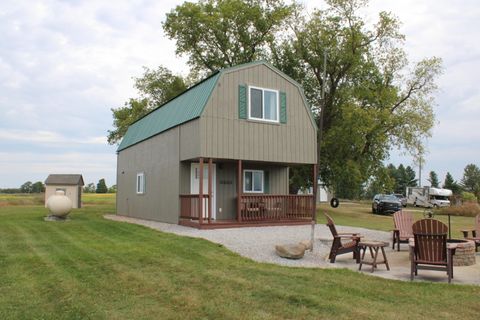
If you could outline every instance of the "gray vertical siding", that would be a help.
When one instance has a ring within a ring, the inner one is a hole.
[[[118,154],[117,185],[118,189],[117,198],[117,214],[171,223],[178,223],[179,215],[179,190],[180,179],[179,144],[180,128],[177,127],[123,150]],[[145,194],[136,195],[136,176],[140,171],[145,173],[146,190]]]
[[[185,160],[192,159],[196,158],[200,156],[200,137],[199,133],[200,127],[200,119],[196,119],[189,122],[183,124],[178,127],[180,130],[180,160]]]
[[[227,159],[239,159],[257,161],[266,161],[290,163],[316,163],[316,130],[311,121],[299,88],[282,76],[265,65],[256,65],[223,73],[200,119],[201,152],[202,156],[207,157]],[[240,84],[278,90],[287,93],[287,124],[275,124],[242,119],[238,118],[238,88]]]

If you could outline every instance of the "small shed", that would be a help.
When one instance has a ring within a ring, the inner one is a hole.
[[[66,196],[71,200],[74,208],[81,208],[81,200],[82,188],[84,184],[83,178],[81,174],[50,174],[47,178],[45,182],[45,205],[46,207],[46,202],[49,197],[55,194],[56,191],[60,190],[64,191]]]

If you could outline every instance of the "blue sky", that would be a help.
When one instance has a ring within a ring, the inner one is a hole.
[[[105,178],[108,185],[115,184],[116,159],[115,146],[107,145],[105,137],[112,124],[110,108],[121,106],[129,97],[136,97],[132,77],[142,75],[142,66],[153,68],[160,64],[185,75],[188,69],[185,58],[174,56],[175,44],[164,36],[161,25],[166,13],[183,1],[4,1],[0,2],[0,188],[20,186],[25,181],[43,181],[49,173],[82,173],[87,184]],[[372,24],[379,10],[393,11],[403,23],[402,31],[407,37],[405,48],[412,62],[434,55],[443,58],[445,71],[439,81],[440,89],[436,95],[436,107],[437,123],[429,140],[423,176],[434,169],[442,179],[449,170],[457,180],[461,178],[465,165],[469,163],[480,165],[480,94],[477,77],[480,72],[480,47],[477,42],[480,37],[480,5],[475,1],[452,1],[374,0],[364,14]],[[410,156],[402,156],[400,151],[392,151],[391,162],[414,166]],[[308,8],[324,5],[321,1],[305,1]]]

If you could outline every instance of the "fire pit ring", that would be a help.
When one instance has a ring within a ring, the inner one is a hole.
[[[475,265],[476,261],[475,254],[475,245],[474,241],[463,239],[448,239],[446,244],[450,247],[456,247],[455,253],[453,257],[453,266],[468,266]]]

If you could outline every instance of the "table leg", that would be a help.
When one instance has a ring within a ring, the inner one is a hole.
[[[366,246],[360,247],[360,249],[361,252],[363,248],[363,251],[360,261],[359,269],[360,271],[363,263],[363,262],[366,250],[366,247],[364,247]]]
[[[384,248],[385,247],[381,247],[382,252],[385,264],[388,271],[390,270],[388,262]]]
[[[371,272],[373,273],[375,268],[377,268],[377,262],[376,264],[379,249],[378,247],[374,247],[373,249],[375,253],[372,264],[372,268]]]

